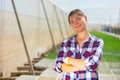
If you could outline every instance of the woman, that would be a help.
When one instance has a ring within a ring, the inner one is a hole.
[[[60,72],[64,72],[64,74],[62,80],[98,80],[98,74],[97,69],[103,53],[103,40],[95,36],[91,35],[90,34],[87,29],[86,27],[87,25],[87,17],[81,10],[77,9],[76,9],[72,11],[71,11],[68,17],[68,20],[73,29],[77,32],[77,35],[74,36],[65,40],[62,42],[61,47],[59,51],[58,56],[56,60],[55,71]]]

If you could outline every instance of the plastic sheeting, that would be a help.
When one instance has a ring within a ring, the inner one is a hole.
[[[45,10],[47,13],[48,21],[50,25],[50,28],[52,32],[53,39],[55,43],[56,44],[53,44],[50,34],[49,27],[48,29],[48,24],[46,20],[45,13],[42,5],[41,0],[14,0],[18,14],[18,15],[23,33],[28,51],[31,59],[32,61],[32,58],[40,56],[40,54],[41,54],[47,51],[53,47],[53,45],[58,45],[64,39],[71,36],[75,34],[74,30],[73,32],[67,21],[67,14],[65,13],[57,7],[49,2],[48,0],[43,0],[45,6]],[[14,12],[13,6],[12,5],[11,0],[0,0],[0,72],[3,72],[3,75],[6,76],[10,76],[10,72],[15,71],[17,66],[22,66],[24,62],[25,63],[27,62],[27,58],[22,40],[19,28],[17,22]]]

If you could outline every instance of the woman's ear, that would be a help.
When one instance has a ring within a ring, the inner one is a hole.
[[[85,17],[85,21],[87,22],[87,16],[83,16]]]

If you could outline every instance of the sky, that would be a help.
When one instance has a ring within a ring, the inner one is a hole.
[[[70,12],[68,11],[76,8],[84,9],[91,8],[120,8],[120,0],[48,0],[66,12]]]
[[[113,25],[111,24],[118,24],[118,22],[120,22],[120,21],[117,20],[120,20],[119,17],[120,19],[119,14],[120,16],[120,0],[49,0],[49,1],[61,9],[65,12],[68,13],[72,10],[78,8],[82,10],[88,17],[90,19],[88,19],[90,23],[98,23],[109,24]]]
[[[88,23],[97,23],[108,24],[112,25],[117,24],[119,23],[120,25],[120,0],[48,0],[48,1],[62,10],[66,13],[68,14],[71,10],[78,8],[80,9],[87,15],[88,19]],[[32,15],[36,14],[37,16],[37,10],[36,6],[32,6],[37,3],[38,0],[15,0],[16,6],[17,4],[17,9],[19,12],[26,13],[28,15]],[[4,6],[5,5],[5,10],[10,11],[14,12],[13,11],[13,8],[11,4],[11,0],[5,0],[0,0],[0,2],[2,1],[2,4],[1,2],[0,5]],[[29,1],[29,5],[28,3]],[[3,4],[4,2],[5,4]],[[41,9],[41,6],[40,7]]]

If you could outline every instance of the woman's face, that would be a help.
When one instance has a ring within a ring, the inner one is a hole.
[[[86,30],[87,18],[86,16],[81,16],[76,13],[77,14],[72,14],[74,15],[70,16],[70,23],[73,29],[77,32],[81,32],[85,30]]]

